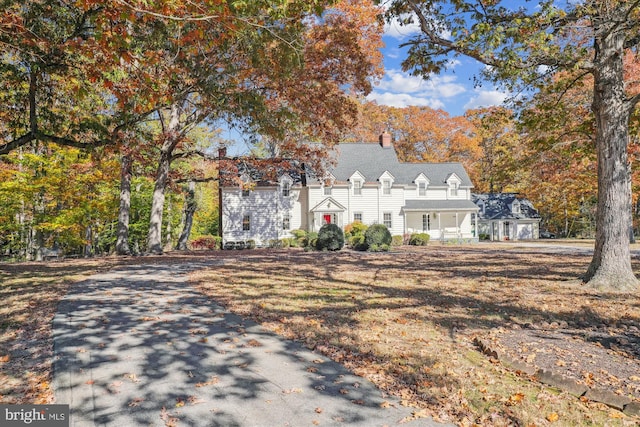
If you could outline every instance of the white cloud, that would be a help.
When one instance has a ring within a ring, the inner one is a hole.
[[[444,104],[441,100],[419,96],[415,96],[405,93],[377,92],[375,91],[367,96],[367,100],[377,102],[378,104],[401,108],[409,106],[424,106],[436,109],[440,109],[444,108]]]
[[[422,97],[435,97],[450,98],[466,91],[465,87],[457,82],[457,77],[449,75],[441,76],[432,76],[428,79],[416,76],[412,76],[399,70],[392,69],[387,71],[385,75],[378,86],[382,91],[386,91],[394,93],[403,93],[418,94]]]
[[[401,24],[400,18],[395,18],[389,23],[385,23],[384,30],[384,35],[387,36],[392,37],[398,40],[402,40],[420,32],[421,30],[419,25],[415,19],[414,19],[412,23],[406,24]]]
[[[493,106],[502,104],[507,97],[509,95],[504,92],[502,92],[495,90],[477,90],[476,93],[477,95],[471,98],[464,106],[464,110],[474,109],[476,108]]]

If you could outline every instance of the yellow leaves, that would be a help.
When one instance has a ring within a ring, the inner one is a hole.
[[[523,393],[515,393],[508,398],[505,403],[509,406],[518,404],[522,402],[525,396]]]
[[[195,386],[199,388],[202,387],[213,385],[217,384],[219,382],[219,378],[215,376],[213,377],[211,377],[209,381],[196,383],[196,385]]]
[[[552,423],[557,421],[559,420],[559,416],[556,412],[552,412],[546,416],[546,420]]]

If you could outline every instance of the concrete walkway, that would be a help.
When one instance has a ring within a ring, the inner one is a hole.
[[[191,288],[187,282],[187,273],[199,265],[144,265],[124,267],[73,285],[69,293],[62,301],[54,321],[54,387],[57,404],[71,404],[71,426],[314,426],[372,426],[395,425],[411,415],[413,409],[400,406],[397,400],[384,395],[369,382],[352,374],[341,366],[292,342],[277,337],[255,324],[227,312]],[[435,426],[432,420],[418,419],[406,424],[413,426]]]

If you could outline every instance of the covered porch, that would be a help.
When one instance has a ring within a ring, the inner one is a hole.
[[[402,210],[404,216],[405,234],[422,233],[430,234],[430,240],[451,241],[469,240],[478,241],[477,228],[478,230],[477,217],[478,207],[469,200],[433,200],[408,200]]]

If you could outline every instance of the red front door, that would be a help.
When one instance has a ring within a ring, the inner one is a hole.
[[[331,222],[331,214],[324,214],[323,217],[323,223],[326,224],[330,224]]]

